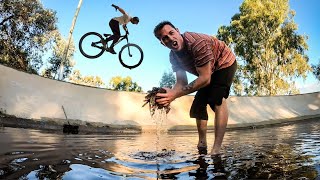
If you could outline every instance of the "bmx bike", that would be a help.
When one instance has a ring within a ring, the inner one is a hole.
[[[107,39],[113,34],[105,34],[105,38],[100,34],[96,32],[88,32],[81,37],[79,43],[79,48],[82,55],[88,58],[92,59],[100,57],[105,51],[110,52]],[[127,30],[125,35],[121,35],[119,40],[118,41],[118,42],[114,44],[116,45],[123,40],[126,39],[127,43],[123,46],[119,52],[118,58],[123,67],[131,69],[137,67],[142,63],[144,55],[142,50],[138,45],[131,43],[129,43],[128,36],[128,32]]]

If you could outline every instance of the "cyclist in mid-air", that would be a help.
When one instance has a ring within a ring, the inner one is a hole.
[[[119,40],[121,35],[119,26],[122,25],[123,29],[127,32],[127,27],[126,25],[130,22],[133,24],[138,24],[139,22],[139,18],[137,17],[132,17],[127,14],[123,9],[113,4],[110,6],[113,6],[115,9],[120,11],[123,15],[119,17],[115,17],[113,18],[109,21],[109,25],[113,33],[113,35],[112,35],[106,39],[107,42],[111,40],[114,40],[109,48],[109,52],[113,54],[116,54],[115,50],[114,52],[114,47],[115,43]],[[104,36],[109,36],[106,34],[104,34]]]

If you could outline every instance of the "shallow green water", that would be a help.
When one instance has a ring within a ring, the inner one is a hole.
[[[199,155],[196,148],[198,136],[196,132],[184,132],[164,134],[146,133],[135,135],[67,135],[28,129],[6,128],[0,129],[0,179],[105,179],[269,179],[320,179],[320,125],[319,120],[307,120],[307,121],[266,128],[257,129],[228,131],[225,137],[222,150],[223,154],[219,157],[211,157],[207,155]],[[213,140],[213,132],[209,132],[208,141],[211,147]]]

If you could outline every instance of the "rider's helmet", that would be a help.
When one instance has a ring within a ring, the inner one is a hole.
[[[139,22],[139,18],[137,17],[133,17],[132,20],[133,25],[134,24],[138,24]]]

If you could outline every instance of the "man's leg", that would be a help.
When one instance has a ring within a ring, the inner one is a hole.
[[[190,109],[190,117],[196,119],[197,128],[198,132],[198,143],[197,147],[198,147],[199,154],[207,154],[207,137],[206,139],[207,129],[208,118],[207,107],[207,90],[206,88],[202,88],[196,93],[195,97]]]
[[[110,45],[110,49],[113,49],[116,42],[118,42],[119,38],[120,40],[120,35],[116,34],[115,34],[111,36],[110,40],[113,40],[112,44]]]
[[[198,144],[198,148],[201,147],[206,147],[207,145],[207,140],[206,136],[207,132],[207,122],[209,121],[205,120],[198,120],[197,118],[196,123],[197,121],[197,127],[199,138]]]
[[[109,48],[111,53],[113,54],[117,54],[116,53],[114,50],[114,46],[117,41],[118,43],[119,38],[120,40],[120,36],[121,34],[120,33],[119,22],[113,19],[111,19],[109,23],[109,25],[113,33],[114,34],[110,36],[107,40],[108,41],[113,40],[113,41]]]
[[[226,129],[228,120],[228,112],[227,103],[225,98],[222,99],[222,104],[219,106],[216,105],[215,108],[215,135],[214,144],[213,146],[210,154],[214,155],[220,153],[222,143]]]

